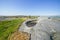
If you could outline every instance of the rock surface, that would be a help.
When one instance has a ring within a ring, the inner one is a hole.
[[[40,18],[36,19],[38,20],[36,25],[33,27],[29,27],[25,25],[27,24],[23,23],[19,30],[20,31],[22,31],[27,32],[31,34],[31,40],[60,40],[60,21],[50,19],[46,18]]]

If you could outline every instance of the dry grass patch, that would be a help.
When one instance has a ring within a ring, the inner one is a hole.
[[[18,31],[20,32],[15,32],[11,35],[9,36],[8,40],[29,40],[30,38],[30,34],[29,33]]]

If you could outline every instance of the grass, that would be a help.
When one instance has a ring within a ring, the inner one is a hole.
[[[9,20],[8,22],[8,20],[2,21],[0,21],[0,40],[8,40],[8,36],[10,35],[17,30],[24,20],[25,19],[20,18],[20,19]]]

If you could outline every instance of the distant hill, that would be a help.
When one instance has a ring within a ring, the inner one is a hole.
[[[0,16],[0,20],[10,19],[19,18],[31,18],[32,19],[40,17],[38,16],[27,16],[22,15],[18,16]]]

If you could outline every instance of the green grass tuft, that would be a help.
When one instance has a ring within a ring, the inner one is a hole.
[[[21,25],[24,20],[24,19],[21,18],[19,19],[10,20],[0,21],[0,40],[8,40],[8,36],[10,35],[17,30],[19,30],[17,29],[21,26],[18,25]]]

